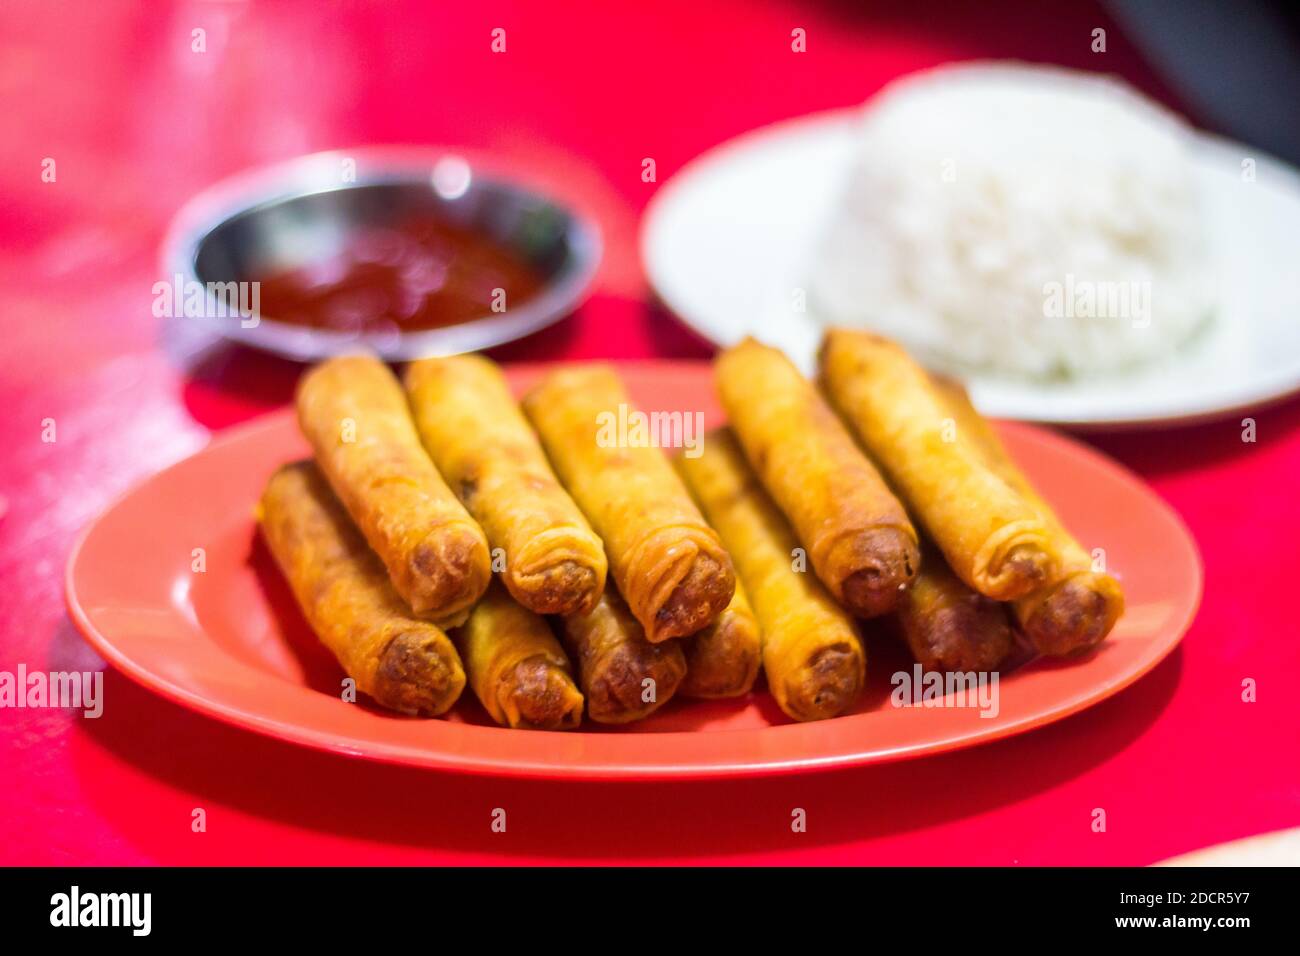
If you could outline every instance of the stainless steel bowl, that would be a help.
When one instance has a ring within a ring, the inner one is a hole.
[[[526,336],[565,317],[586,296],[601,258],[602,242],[595,222],[535,191],[485,171],[453,153],[441,150],[383,147],[315,154],[227,180],[197,196],[176,215],[163,245],[162,265],[177,302],[184,289],[204,289],[205,307],[169,321],[196,322],[220,336],[297,360],[312,360],[366,348],[393,362],[481,349]],[[326,258],[346,248],[358,230],[378,227],[418,212],[430,212],[487,235],[532,263],[547,279],[542,291],[519,305],[460,324],[418,331],[342,332],[282,322],[266,313],[248,321],[227,313],[207,284],[249,281]]]

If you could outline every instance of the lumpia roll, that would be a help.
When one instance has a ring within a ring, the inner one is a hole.
[[[471,612],[465,624],[452,633],[461,655],[471,688],[491,717],[499,724],[513,728],[564,730],[579,726],[584,700],[573,680],[568,659],[546,620],[517,604],[501,584],[493,583]]]
[[[911,583],[919,567],[917,534],[899,501],[818,393],[781,352],[750,339],[722,353],[715,365],[720,394],[735,434],[761,482],[792,525],[817,574],[833,596],[858,616],[872,617],[892,611],[902,590]]]
[[[645,718],[669,700],[676,692],[686,672],[686,661],[679,641],[652,643],[647,640],[642,627],[613,589],[608,587],[590,612],[567,615],[561,620],[564,643],[578,669],[580,686],[586,699],[589,718],[600,723],[626,723]]]
[[[1036,509],[989,467],[961,430],[945,422],[951,415],[931,378],[899,346],[878,336],[854,330],[832,329],[826,333],[820,353],[820,376],[826,392],[941,551],[958,577],[977,592],[998,600],[1011,600],[1042,586],[1053,575],[1057,558],[1052,546],[1052,536]]]
[[[761,661],[761,639],[758,625],[741,585],[738,581],[731,602],[711,625],[697,634],[684,639],[683,645],[687,666],[686,676],[679,690],[683,696],[698,698],[725,698],[741,696],[749,692],[756,678]]]
[[[975,592],[957,578],[941,555],[932,549],[924,548],[921,573],[899,603],[897,617],[902,635],[917,662],[927,671],[972,671],[983,672],[995,670],[1012,649],[1013,639],[1005,605]]]
[[[386,566],[396,589],[417,614],[445,624],[461,623],[490,580],[491,568],[486,536],[448,488],[421,445],[400,385],[382,362],[366,355],[332,359],[307,372],[297,389],[297,410],[301,429],[313,447],[318,466],[368,542]]]
[[[865,681],[865,650],[853,622],[811,570],[796,570],[794,553],[799,544],[791,528],[760,485],[731,433],[723,429],[708,434],[700,458],[677,458],[677,464],[706,513],[735,558],[738,577],[751,604],[761,632],[763,669],[770,689],[779,706],[790,717],[802,721],[833,717],[849,708]]]
[[[388,573],[357,531],[313,462],[300,462],[280,467],[269,480],[258,507],[258,519],[264,539],[289,584],[308,623],[361,691],[385,707],[410,714],[442,714],[455,703],[465,684],[464,670],[451,640],[436,626],[413,615],[392,586]]]
[[[621,419],[632,406],[620,380],[608,365],[563,368],[549,375],[524,399],[523,406],[560,478],[604,542],[612,577],[651,643],[692,634],[708,626],[730,602],[734,588],[733,566],[716,533],[706,524],[661,449],[637,445],[610,435],[609,422]]]
[[[1047,526],[1054,550],[1060,555],[1057,572],[1046,585],[1015,600],[1011,606],[1017,622],[1038,652],[1059,657],[1084,651],[1105,639],[1124,610],[1124,595],[1118,582],[1110,575],[1094,570],[1090,557],[1012,459],[990,424],[973,408],[963,387],[955,382],[940,379],[938,384],[957,425],[980,451],[987,463],[1012,487],[1019,491],[1037,510]]]
[[[503,582],[517,602],[539,614],[562,614],[591,609],[604,587],[607,565],[603,544],[557,479],[535,435],[521,413],[499,368],[489,360],[475,354],[416,361],[406,368],[405,383],[418,431],[437,469],[483,529],[493,550],[500,548],[504,555]]]

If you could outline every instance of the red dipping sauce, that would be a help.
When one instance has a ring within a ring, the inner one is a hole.
[[[463,323],[503,313],[533,298],[544,286],[545,275],[517,252],[481,233],[424,213],[388,227],[375,227],[359,233],[348,248],[335,256],[284,272],[259,277],[261,314],[271,320],[325,329],[354,332],[424,330]]]

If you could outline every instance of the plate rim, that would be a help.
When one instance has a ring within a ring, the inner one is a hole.
[[[716,348],[727,347],[705,323],[700,322],[662,280],[652,235],[662,233],[665,211],[681,191],[706,168],[724,165],[733,155],[769,141],[850,126],[864,108],[863,104],[821,110],[780,119],[742,132],[705,149],[681,165],[649,199],[641,216],[637,244],[642,268],[653,294],[677,320]],[[1300,352],[1292,366],[1267,379],[1250,394],[1213,407],[1172,414],[1158,411],[1117,416],[1050,417],[1033,415],[1032,410],[1024,409],[1011,419],[1003,408],[997,411],[1000,418],[1034,424],[1064,427],[1077,432],[1103,433],[1140,431],[1166,427],[1192,426],[1222,420],[1240,412],[1265,410],[1300,394]],[[1300,168],[1264,150],[1193,126],[1190,131],[1195,159],[1207,152],[1245,154],[1282,172],[1295,196],[1300,200]],[[1121,388],[1126,380],[1117,377],[1115,384]],[[761,338],[761,332],[750,331]]]
[[[993,743],[1068,718],[1129,688],[1175,651],[1194,621],[1204,594],[1204,563],[1194,536],[1176,510],[1136,474],[1094,448],[1040,426],[1016,422],[998,422],[998,427],[1031,434],[1032,438],[1091,459],[1090,463],[1143,492],[1145,502],[1177,531],[1190,562],[1192,594],[1183,613],[1160,629],[1169,635],[1126,672],[1110,680],[1067,695],[1046,713],[1033,713],[982,731],[946,732],[925,743],[879,750],[865,740],[862,747],[835,754],[733,762],[681,763],[679,758],[655,758],[647,762],[608,762],[597,765],[570,760],[552,761],[413,748],[406,744],[334,736],[327,731],[215,701],[138,662],[95,625],[77,593],[76,574],[86,544],[108,516],[133,497],[197,457],[246,440],[260,431],[286,427],[294,409],[286,406],[216,433],[200,448],[139,481],[114,498],[77,535],[64,570],[64,602],[72,622],[96,652],[135,683],[173,703],[231,726],[284,742],[336,754],[428,770],[515,779],[622,782],[747,779],[843,769],[916,758]],[[680,368],[707,364],[686,359],[618,362],[619,369],[629,366]],[[798,723],[718,733],[778,733],[810,726]],[[518,374],[558,363],[516,363],[507,367]],[[532,739],[545,732],[481,726],[485,732],[529,734]],[[653,737],[696,736],[697,731],[663,731]],[[619,739],[634,740],[644,735],[628,734]]]

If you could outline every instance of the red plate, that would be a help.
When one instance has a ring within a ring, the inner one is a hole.
[[[1032,661],[1001,676],[996,717],[973,707],[894,707],[892,675],[911,666],[887,633],[870,635],[867,690],[852,715],[812,724],[789,723],[762,689],[742,700],[718,703],[674,700],[645,722],[613,730],[588,723],[572,733],[517,731],[492,726],[469,690],[448,719],[410,719],[341,699],[341,670],[307,628],[256,533],[252,509],[270,472],[281,463],[309,452],[288,409],[219,435],[206,449],[153,477],[112,506],[85,532],[69,560],[66,595],[73,620],[97,650],[118,669],[173,701],[242,727],[313,747],[393,762],[477,773],[556,778],[680,778],[768,774],[861,764],[943,751],[1019,733],[1069,715],[1120,691],[1147,672],[1174,648],[1195,614],[1202,589],[1202,568],[1192,537],[1172,510],[1136,478],[1096,452],[1048,431],[1016,424],[998,426],[1011,451],[1087,548],[1104,547],[1109,567],[1124,584],[1129,608],[1110,638],[1094,655],[1075,663]],[[621,367],[631,393],[645,410],[704,411],[706,426],[722,422],[707,365],[700,363],[632,363]],[[522,390],[543,371],[536,366],[510,368],[511,384]],[[195,548],[204,548],[206,571],[191,571]]]

